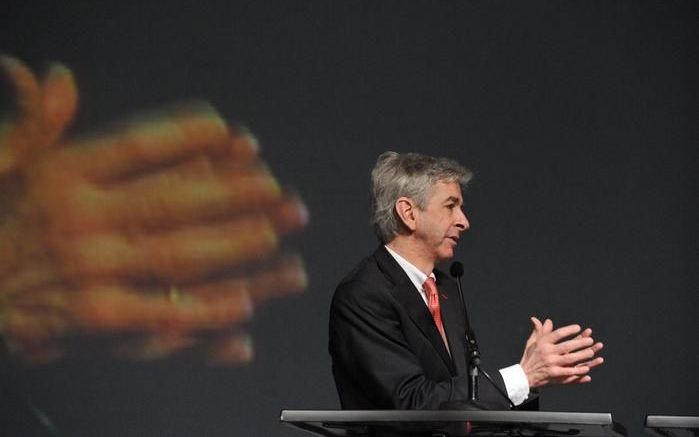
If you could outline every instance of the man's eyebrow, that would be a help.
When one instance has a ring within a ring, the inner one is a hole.
[[[461,204],[462,202],[463,201],[459,198],[455,196],[450,196],[446,199],[445,199],[444,203],[454,202],[458,204]]]

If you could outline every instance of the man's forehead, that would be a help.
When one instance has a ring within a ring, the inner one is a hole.
[[[463,200],[461,186],[458,182],[450,182],[438,181],[432,186],[431,191],[431,198],[438,201],[442,202],[451,201],[456,201],[462,204]]]

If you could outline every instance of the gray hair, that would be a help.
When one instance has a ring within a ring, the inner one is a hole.
[[[397,236],[403,227],[403,223],[397,215],[395,208],[396,201],[401,197],[412,198],[420,209],[424,209],[428,202],[432,187],[438,182],[444,182],[448,183],[457,182],[465,186],[472,177],[472,172],[453,160],[428,156],[415,153],[407,153],[401,154],[387,150],[379,156],[371,174],[372,185],[371,190],[371,198],[372,214],[371,223],[377,236],[382,243],[387,244]]]

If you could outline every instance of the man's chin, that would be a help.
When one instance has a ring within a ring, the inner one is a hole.
[[[453,258],[454,256],[454,248],[446,248],[444,249],[439,251],[438,256],[438,261],[443,262],[443,261],[447,261]]]

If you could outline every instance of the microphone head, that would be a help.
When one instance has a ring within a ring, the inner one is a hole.
[[[464,272],[464,268],[462,263],[457,261],[456,261],[451,264],[450,269],[450,274],[455,277],[459,278],[463,276]]]

